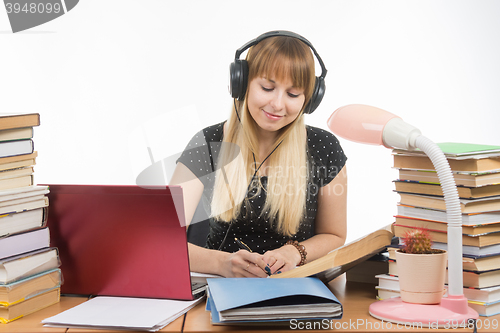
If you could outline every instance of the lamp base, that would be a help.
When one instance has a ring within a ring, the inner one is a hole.
[[[452,303],[461,303],[465,302],[465,306],[461,306],[459,312],[454,312],[457,308],[453,305],[450,307],[445,297],[440,304],[419,304],[403,302],[400,297],[397,297],[375,302],[370,305],[369,310],[370,315],[378,319],[389,322],[401,324],[407,324],[420,327],[443,328],[448,328],[468,326],[468,319],[478,319],[478,313],[467,305],[467,300],[464,296],[459,300],[455,299]]]

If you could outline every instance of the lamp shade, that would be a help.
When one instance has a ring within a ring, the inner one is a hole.
[[[332,114],[327,123],[332,132],[344,138],[355,142],[376,145],[383,145],[388,148],[415,149],[415,140],[421,133],[417,128],[405,122],[399,117],[389,112],[372,106],[357,104],[353,104],[341,107]]]
[[[376,145],[383,145],[383,130],[388,121],[394,118],[400,118],[397,116],[384,110],[371,106],[359,104],[351,104],[339,108],[329,117],[327,124],[331,131],[337,135],[344,138],[355,142]]]

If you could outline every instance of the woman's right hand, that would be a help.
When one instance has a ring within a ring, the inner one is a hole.
[[[221,268],[221,275],[225,277],[267,277],[266,268],[269,269],[263,259],[263,256],[257,253],[252,253],[245,250],[239,250],[238,252],[232,253],[224,253],[220,268]]]

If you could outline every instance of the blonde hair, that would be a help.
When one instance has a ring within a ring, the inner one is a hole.
[[[248,82],[258,77],[272,77],[281,81],[290,79],[295,87],[304,89],[305,101],[300,113],[294,121],[281,129],[274,146],[279,146],[269,157],[269,165],[266,170],[268,176],[266,201],[261,216],[267,217],[278,232],[286,236],[295,235],[306,213],[306,198],[308,178],[307,147],[307,135],[302,114],[313,92],[315,83],[314,60],[311,49],[296,38],[279,36],[265,39],[249,49],[247,56],[249,69]],[[219,221],[229,222],[240,217],[242,204],[249,205],[247,191],[257,166],[254,166],[254,158],[259,153],[259,141],[257,135],[257,125],[250,114],[245,100],[235,102],[224,136],[224,142],[235,143],[230,145],[223,145],[220,154],[218,164],[221,168],[217,171],[212,202],[212,216]],[[259,177],[256,196],[261,190]],[[239,149],[241,153],[233,160]],[[235,112],[239,111],[239,120]]]

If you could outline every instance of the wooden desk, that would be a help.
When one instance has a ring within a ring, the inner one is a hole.
[[[350,282],[346,283],[344,275],[331,282],[329,286],[344,306],[344,315],[342,319],[333,321],[326,327],[320,327],[320,331],[325,331],[325,328],[332,329],[338,332],[420,332],[473,332],[469,329],[438,329],[397,327],[396,324],[383,323],[369,315],[368,310],[369,305],[375,301],[376,292],[375,285]],[[281,332],[302,331],[297,328],[292,330],[289,325],[280,327],[264,326],[211,326],[209,313],[205,311],[205,303],[203,302],[164,328],[159,332],[227,332],[232,331],[255,332],[263,332],[268,331]],[[60,303],[51,306],[8,324],[0,324],[0,332],[67,332],[71,333],[84,332],[102,333],[107,332],[123,333],[125,331],[110,331],[85,329],[44,328],[40,322],[44,319],[52,316],[84,302],[87,298],[79,297],[61,297]],[[492,317],[480,317],[480,321],[484,324],[487,320],[491,323],[495,319],[500,326],[500,314]],[[477,332],[500,332],[500,328],[495,329],[491,328],[489,330],[482,328]],[[310,332],[315,330],[307,330]]]
[[[59,303],[53,305],[7,324],[0,324],[0,332],[27,332],[31,333],[36,332],[61,332],[71,333],[82,332],[105,333],[115,333],[132,332],[134,331],[113,330],[79,329],[55,328],[45,327],[40,323],[43,319],[48,318],[82,303],[88,299],[85,297],[67,297],[63,296]],[[158,332],[182,332],[184,317],[183,315]]]
[[[351,282],[345,282],[345,274],[329,283],[330,288],[343,305],[344,310],[344,314],[342,319],[329,322],[321,327],[319,322],[316,330],[307,330],[307,332],[316,331],[321,332],[332,329],[338,332],[451,332],[472,332],[472,329],[444,329],[414,328],[383,322],[370,316],[368,310],[370,304],[376,301],[376,292],[375,285],[371,284]],[[227,332],[231,331],[252,332],[261,332],[265,331],[280,332],[305,331],[307,329],[300,329],[296,325],[294,330],[289,324],[280,327],[264,326],[215,326],[210,324],[210,315],[204,308],[205,304],[200,304],[186,314],[183,332]],[[483,324],[488,318],[490,323],[494,318],[498,324],[497,329],[490,328],[489,330],[479,329],[478,332],[500,332],[500,315],[490,317],[479,317]]]
[[[53,316],[59,313],[82,303],[88,299],[84,297],[61,297],[60,302],[22,318],[11,322],[7,324],[0,324],[0,332],[65,332],[68,330],[64,328],[46,328],[40,323],[44,319]]]

